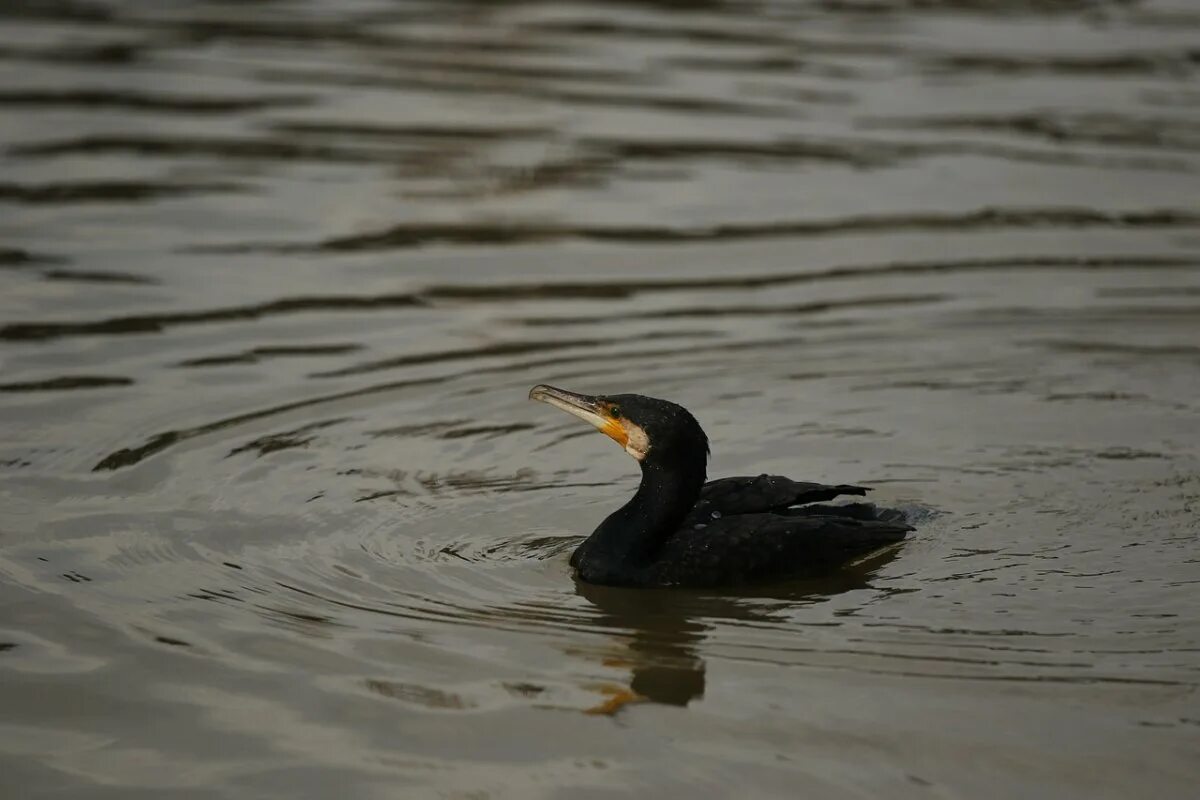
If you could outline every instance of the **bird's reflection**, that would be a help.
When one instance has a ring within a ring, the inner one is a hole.
[[[608,684],[592,687],[606,697],[601,703],[587,709],[587,713],[612,715],[628,704],[643,701],[683,707],[704,695],[706,684],[706,665],[698,650],[711,627],[724,620],[758,622],[777,620],[795,605],[816,603],[851,590],[867,588],[877,571],[895,558],[899,548],[893,547],[825,576],[735,592],[627,589],[576,582],[577,593],[601,611],[593,620],[599,626],[623,631],[614,638],[618,647],[605,649],[598,657],[604,666],[628,668],[630,675],[627,684]]]

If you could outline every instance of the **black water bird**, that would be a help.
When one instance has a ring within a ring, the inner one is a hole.
[[[881,510],[870,504],[820,505],[841,495],[863,495],[869,490],[858,486],[798,482],[782,476],[732,477],[706,482],[708,438],[691,413],[675,403],[634,394],[583,395],[540,384],[530,391],[529,398],[547,403],[583,419],[619,443],[641,465],[642,481],[632,500],[611,515],[574,551],[570,562],[583,582],[643,587],[664,586],[715,587],[827,572],[858,556],[899,541],[912,529],[897,511]]]

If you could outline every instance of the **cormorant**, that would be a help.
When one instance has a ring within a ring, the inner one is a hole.
[[[732,477],[706,482],[708,438],[692,414],[676,403],[634,394],[583,395],[540,384],[529,391],[530,399],[548,403],[588,422],[619,443],[641,465],[642,477],[638,491],[627,504],[609,516],[574,552],[569,562],[581,580],[589,583],[637,587],[715,587],[827,572],[857,556],[902,540],[911,528],[896,511],[881,511],[871,504],[813,505],[843,495],[866,495],[866,487],[798,482],[782,476]]]

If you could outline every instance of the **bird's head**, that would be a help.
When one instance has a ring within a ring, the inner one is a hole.
[[[586,421],[614,440],[643,465],[668,463],[683,460],[705,462],[709,451],[707,436],[692,414],[683,407],[668,401],[635,394],[600,395],[584,395],[545,385],[536,385],[529,393],[530,399],[548,403]]]

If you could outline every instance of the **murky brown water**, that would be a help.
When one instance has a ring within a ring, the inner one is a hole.
[[[1200,777],[1200,426],[1200,10],[1188,0],[844,0],[784,3],[123,2],[7,0],[0,18],[0,795],[16,797],[865,797],[1192,797]],[[828,579],[736,594],[644,593],[576,587],[565,562],[571,545],[632,491],[636,468],[615,446],[524,395],[537,381],[594,391],[637,391],[674,398],[695,410],[714,442],[713,476],[760,471],[877,485],[876,500],[909,508],[921,527],[904,547]],[[605,703],[630,688],[644,700],[605,716]]]

